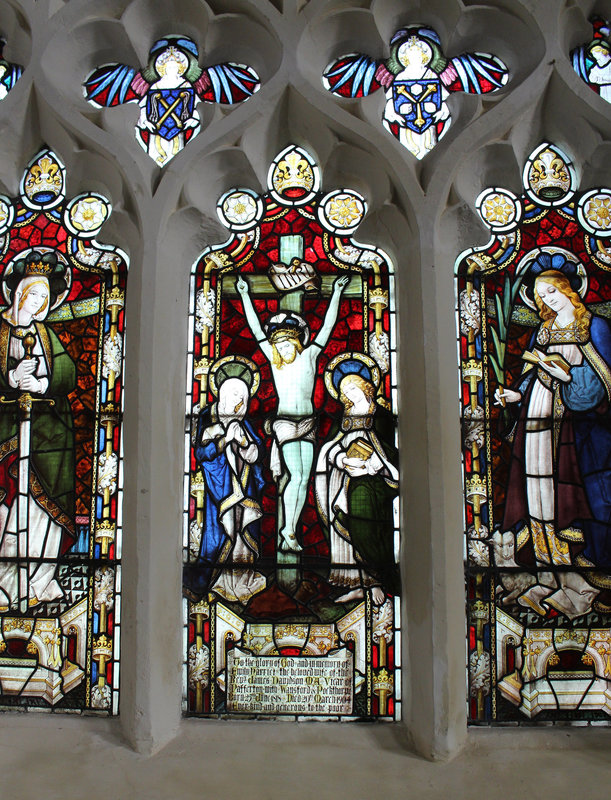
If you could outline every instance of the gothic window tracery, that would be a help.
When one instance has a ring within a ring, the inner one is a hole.
[[[611,189],[599,188],[579,192],[575,167],[561,148],[545,142],[530,155],[523,169],[523,194],[519,197],[504,189],[488,189],[479,197],[476,208],[493,236],[487,246],[467,250],[457,262],[458,275],[468,600],[470,717],[472,721],[609,721],[607,653],[609,648],[611,543],[607,497],[611,476],[607,468],[608,413],[611,387],[611,293],[609,252]]]
[[[231,234],[226,244],[209,248],[196,263],[192,280],[193,337],[189,356],[186,443],[189,467],[186,482],[184,593],[186,634],[185,710],[190,714],[273,715],[399,719],[400,656],[395,643],[399,624],[398,519],[398,465],[394,418],[397,400],[395,377],[394,284],[389,258],[378,248],[357,244],[351,236],[366,212],[366,200],[350,188],[322,193],[319,167],[305,149],[290,145],[277,155],[269,169],[267,194],[234,188],[219,198],[218,215]]]
[[[112,210],[109,202],[98,192],[88,192],[66,199],[66,169],[55,152],[46,147],[34,157],[24,172],[18,198],[0,197],[0,263],[3,309],[0,316],[0,707],[118,713],[119,686],[118,673],[122,480],[123,328],[127,256],[118,248],[95,241]]]

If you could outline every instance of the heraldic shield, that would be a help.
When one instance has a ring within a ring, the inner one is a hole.
[[[171,140],[184,129],[185,122],[192,117],[195,103],[195,93],[193,87],[184,86],[179,88],[165,89],[156,89],[147,93],[147,117],[155,126],[155,133],[167,140]]]
[[[441,110],[442,101],[440,80],[434,78],[430,79],[394,81],[392,86],[395,112],[404,116],[407,127],[417,133],[422,133],[435,123],[434,115]],[[410,108],[408,112],[405,111],[406,107]]]

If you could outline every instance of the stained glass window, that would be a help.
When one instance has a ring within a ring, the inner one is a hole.
[[[350,188],[322,192],[319,167],[305,150],[291,144],[276,157],[269,170],[267,194],[235,188],[219,198],[218,215],[231,234],[225,244],[208,248],[197,262],[192,276],[185,454],[184,608],[185,612],[185,710],[188,714],[386,719],[401,717],[398,545],[398,496],[394,285],[390,260],[380,249],[357,243],[351,236],[366,212],[366,200]]]
[[[67,202],[65,190],[66,170],[54,152],[44,149],[33,158],[21,181],[19,198],[0,197],[0,255],[3,307],[0,324],[0,707],[92,711],[118,713],[122,470],[121,457],[123,313],[127,258],[118,248],[96,243],[95,237],[112,211],[109,202],[96,192],[83,193]]]
[[[388,59],[379,60],[363,54],[347,54],[329,64],[323,75],[323,83],[328,90],[337,95],[349,98],[364,97],[382,88],[386,97],[382,119],[383,125],[405,147],[419,159],[427,155],[447,131],[451,122],[450,108],[447,103],[450,93],[459,91],[478,94],[497,91],[508,81],[508,70],[497,56],[484,53],[466,53],[449,59],[444,56],[439,37],[433,29],[424,25],[398,29],[390,40],[390,55]]]
[[[524,193],[519,198],[504,188],[488,188],[477,201],[477,210],[493,236],[487,245],[467,251],[457,261],[465,498],[468,633],[469,715],[473,722],[609,721],[611,680],[611,502],[609,497],[611,452],[611,189],[600,188],[579,192],[574,168],[566,153],[546,142],[533,152],[523,170]]]
[[[212,65],[202,69],[198,64],[199,52],[196,43],[186,36],[169,35],[155,42],[150,51],[147,66],[137,70],[127,65],[112,63],[100,67],[90,74],[84,85],[85,96],[94,106],[109,107],[131,102],[138,103],[140,112],[136,126],[136,139],[158,166],[164,167],[200,131],[200,117],[196,108],[197,102],[232,104],[245,100],[258,90],[260,85],[256,72],[248,66],[231,62]]]
[[[593,27],[592,38],[589,42],[574,49],[571,53],[571,58],[573,66],[578,75],[597,93],[606,101],[611,101],[611,28],[608,21],[600,17],[594,17],[590,20]]]
[[[14,86],[23,73],[23,67],[5,60],[3,56],[3,52],[6,42],[0,36],[0,100],[4,99],[8,93]]]

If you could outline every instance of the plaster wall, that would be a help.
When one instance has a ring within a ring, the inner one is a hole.
[[[254,797],[372,795],[427,797],[445,791],[461,798],[494,773],[511,788],[546,763],[562,797],[568,783],[557,778],[559,768],[571,769],[571,780],[603,780],[609,739],[605,730],[474,731],[466,737],[461,481],[453,267],[457,253],[488,238],[473,209],[476,196],[488,185],[502,185],[519,194],[522,163],[542,139],[552,140],[575,159],[583,188],[611,184],[611,108],[580,82],[568,59],[568,50],[590,38],[589,14],[611,15],[611,0],[492,0],[476,4],[463,0],[376,0],[351,5],[340,0],[239,0],[204,3],[200,0],[5,0],[0,6],[0,30],[8,41],[4,56],[27,67],[17,86],[0,105],[0,191],[15,195],[23,167],[44,141],[58,153],[68,168],[68,194],[95,189],[111,199],[114,211],[100,238],[125,248],[131,258],[127,312],[121,718],[108,720],[28,713],[0,715],[0,760],[6,797],[104,797],[177,797],[197,791],[200,796],[238,797],[247,791]],[[235,184],[263,190],[270,160],[290,141],[308,148],[321,164],[324,189],[351,186],[367,197],[371,208],[356,237],[384,247],[397,266],[403,529],[404,721],[396,726],[181,721],[181,519],[187,298],[190,266],[204,247],[226,238],[215,212],[216,199]],[[513,75],[506,89],[485,99],[458,94],[449,99],[454,121],[449,133],[423,162],[418,162],[380,126],[383,98],[374,94],[362,101],[336,100],[321,87],[320,72],[335,56],[357,50],[382,58],[396,28],[418,21],[436,28],[448,56],[475,49],[497,53]],[[262,89],[248,102],[230,109],[200,106],[203,131],[161,172],[135,142],[136,105],[96,111],[84,101],[80,84],[93,68],[110,61],[142,65],[153,41],[166,33],[183,33],[197,40],[204,65],[232,59],[252,65],[262,78]],[[452,765],[433,765],[416,758],[449,759],[466,747]],[[580,776],[583,762],[590,764],[589,777]]]

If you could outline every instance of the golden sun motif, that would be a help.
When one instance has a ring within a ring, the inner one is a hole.
[[[585,210],[585,217],[592,226],[600,230],[607,230],[611,229],[611,197],[604,195],[598,195],[590,200],[587,204]]]
[[[482,205],[482,217],[491,225],[505,225],[512,221],[515,214],[515,207],[506,197],[500,194],[495,194],[488,197]]]
[[[360,205],[354,197],[347,195],[338,195],[330,203],[327,210],[328,219],[337,226],[343,228],[348,228],[361,218],[363,211]]]

